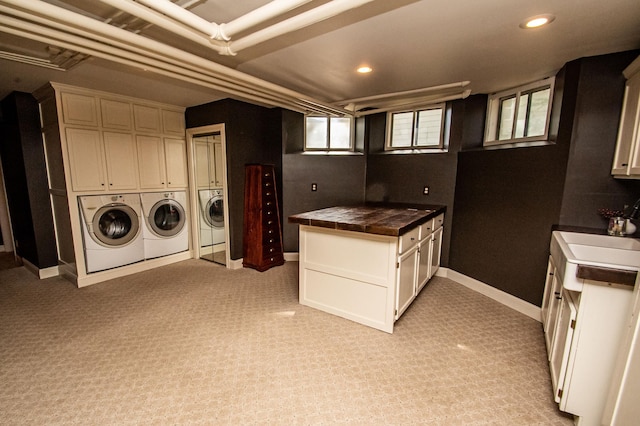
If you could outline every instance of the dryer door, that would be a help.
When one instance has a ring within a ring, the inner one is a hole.
[[[211,198],[207,203],[204,213],[204,217],[206,221],[211,227],[216,228],[224,228],[224,212],[223,195],[216,195]]]
[[[152,231],[157,235],[161,237],[172,237],[178,234],[184,227],[186,220],[186,216],[185,211],[181,204],[172,199],[165,199],[156,203],[149,212],[148,221]]]
[[[97,210],[92,223],[92,234],[99,244],[109,247],[117,247],[126,245],[134,239],[139,233],[139,218],[132,208],[124,204],[111,204],[103,206]]]

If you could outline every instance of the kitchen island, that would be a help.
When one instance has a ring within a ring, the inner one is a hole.
[[[408,307],[439,267],[445,206],[435,205],[381,204],[363,204],[365,205],[332,207],[293,215],[288,218],[289,222],[300,224],[299,253],[299,303],[390,333],[393,332],[394,323]]]

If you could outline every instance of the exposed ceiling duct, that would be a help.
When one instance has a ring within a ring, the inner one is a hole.
[[[465,97],[469,94],[460,83],[432,88],[381,95],[337,103],[328,103],[225,66],[205,58],[165,44],[112,24],[85,15],[41,0],[0,0],[0,31],[17,36],[57,46],[61,51],[74,51],[68,56],[81,60],[93,56],[219,91],[233,97],[263,105],[280,107],[304,113],[336,115],[363,115],[395,109],[421,106],[426,104]],[[225,55],[231,55],[240,50],[313,24],[365,4],[374,0],[334,0],[244,36],[235,42],[230,38],[302,6],[311,0],[275,0],[226,24],[209,22],[186,9],[168,0],[100,0],[106,4],[152,25],[156,25],[176,35]],[[2,58],[25,62],[32,59],[8,54]],[[43,66],[50,65],[45,61],[36,61],[32,64]],[[50,66],[56,67],[55,60]]]

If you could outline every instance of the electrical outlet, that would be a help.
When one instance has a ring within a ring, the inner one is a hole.
[[[429,193],[429,186],[424,186],[423,191],[423,195],[428,195]]]
[[[313,192],[317,191],[317,185],[316,183],[312,183],[311,186],[311,191]]]

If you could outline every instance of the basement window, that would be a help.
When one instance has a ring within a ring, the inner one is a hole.
[[[486,130],[484,145],[486,146],[517,143],[521,142],[544,141],[548,139],[549,122],[552,102],[553,98],[554,78],[549,78],[531,84],[493,94],[489,97],[488,104]]]
[[[444,143],[444,130],[445,104],[439,104],[422,109],[409,111],[395,112],[389,112],[387,119],[387,150],[443,149]]]
[[[305,151],[353,151],[353,119],[349,117],[306,116],[305,119]]]

